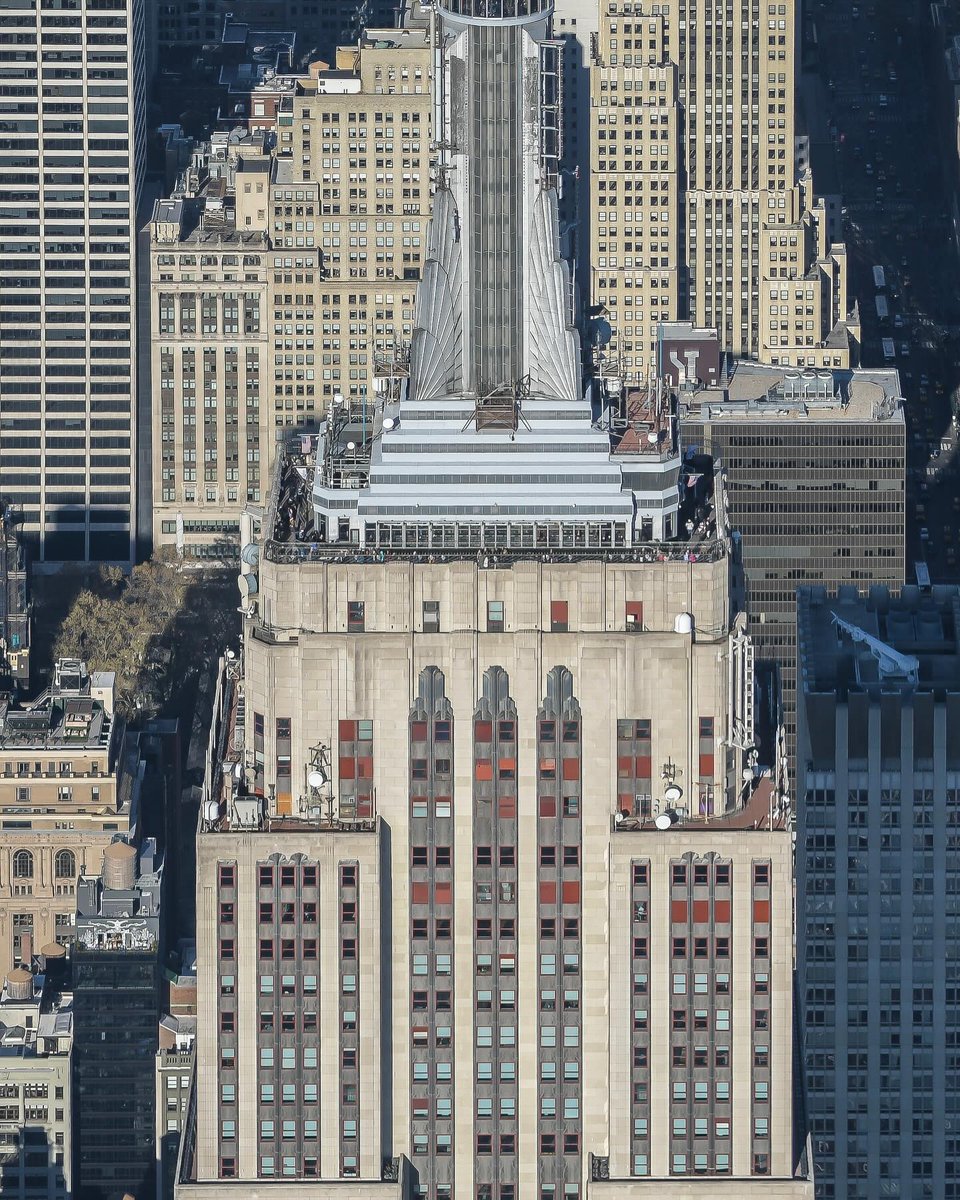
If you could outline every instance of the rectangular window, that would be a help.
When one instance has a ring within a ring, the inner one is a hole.
[[[423,603],[423,629],[424,633],[440,633],[440,606],[439,601],[429,601],[425,600]]]
[[[499,600],[495,600],[487,602],[487,632],[503,632],[505,627],[505,617],[504,602]]]
[[[643,626],[643,605],[642,601],[628,600],[625,605],[625,624],[627,632],[638,632],[642,630]]]
[[[363,632],[365,628],[365,605],[363,601],[349,601],[347,605],[347,628],[348,632]]]
[[[568,632],[568,602],[564,600],[553,600],[550,605],[551,632]]]

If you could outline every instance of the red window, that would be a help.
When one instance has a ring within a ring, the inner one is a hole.
[[[551,795],[543,795],[539,797],[539,815],[542,817],[556,817],[556,798]]]
[[[652,759],[650,755],[644,756],[637,756],[635,762],[635,767],[636,775],[640,778],[652,778]]]
[[[339,738],[341,742],[351,742],[356,740],[357,730],[357,725],[356,721],[344,720],[339,720]]]
[[[478,760],[475,765],[475,779],[478,781],[489,781],[493,779],[493,771],[492,762],[488,759]]]
[[[339,774],[341,780],[351,780],[356,778],[356,760],[352,757],[340,756],[339,761]]]
[[[541,881],[539,888],[540,904],[555,904],[557,895],[557,886],[555,881]]]
[[[360,779],[373,779],[373,760],[372,756],[362,756],[357,759],[357,777]]]
[[[562,778],[567,781],[574,781],[579,779],[580,775],[580,763],[578,758],[563,758]]]
[[[627,631],[640,631],[643,626],[643,602],[635,600],[627,600],[625,606],[625,611],[626,627]]]
[[[411,729],[410,733],[411,741],[418,742],[423,742],[427,740],[427,731],[428,729],[426,721],[415,721],[411,723]]]
[[[502,778],[511,779],[515,779],[516,775],[516,758],[500,758],[498,764],[498,772]]]
[[[475,722],[474,731],[475,742],[492,742],[492,722],[479,720]]]
[[[671,920],[675,923],[685,924],[687,921],[687,902],[684,900],[673,900],[671,903]]]
[[[550,609],[551,623],[551,631],[556,632],[566,632],[568,629],[568,602],[561,600],[551,601]]]
[[[510,796],[500,796],[498,803],[498,814],[500,818],[507,819],[514,819],[516,816],[516,797]]]
[[[730,900],[716,900],[714,903],[714,918],[716,923],[729,923],[730,919]]]
[[[706,777],[712,778],[714,774],[714,755],[710,753],[708,754],[700,754],[699,759],[699,771],[701,778]]]
[[[579,881],[565,881],[562,885],[562,902],[565,904],[578,904],[580,901],[580,885]]]
[[[754,904],[754,919],[755,923],[768,923],[770,919],[770,900],[755,899]]]
[[[435,902],[438,904],[448,904],[452,903],[452,882],[438,882],[435,886]]]
[[[705,924],[709,922],[709,900],[694,900],[693,905],[693,919],[694,923],[701,923]]]
[[[540,778],[544,779],[556,779],[556,759],[541,759],[539,765]]]
[[[415,883],[411,884],[411,899],[413,904],[429,904],[429,885],[426,883]]]
[[[634,772],[634,761],[633,756],[619,756],[617,761],[618,763],[618,776],[622,778],[631,777]]]

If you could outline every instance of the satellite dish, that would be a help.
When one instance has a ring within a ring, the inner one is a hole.
[[[625,813],[621,810],[617,810],[614,816],[614,820],[616,825],[620,825],[625,818]]]
[[[750,782],[754,777],[754,770],[748,766],[743,768],[742,773],[742,778],[744,782]]]
[[[654,445],[658,442],[659,436],[657,432],[652,429],[647,435],[646,439],[649,444]]]
[[[219,803],[215,800],[208,800],[204,806],[204,819],[208,822],[216,822],[220,816]]]
[[[345,399],[343,393],[338,392],[333,395],[333,401],[334,405],[341,406],[345,405]]]
[[[311,788],[321,788],[327,781],[326,774],[321,770],[315,769],[308,772],[307,781]]]
[[[228,649],[225,653],[225,657],[227,661],[233,661],[236,657],[236,653],[232,649]]]
[[[386,417],[383,422],[383,430],[388,432],[394,429],[397,421],[391,417]]]
[[[662,831],[671,828],[675,820],[675,814],[665,810],[657,815],[654,822],[657,829]]]
[[[678,802],[682,797],[682,790],[677,784],[670,784],[665,790],[664,797],[667,802],[672,805]]]
[[[356,443],[352,441],[349,441],[346,447],[348,451],[352,451],[356,450]]]

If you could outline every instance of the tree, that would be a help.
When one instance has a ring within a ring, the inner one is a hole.
[[[183,607],[185,588],[182,575],[156,561],[137,565],[127,577],[117,568],[102,568],[97,580],[79,593],[61,627],[55,646],[55,658],[81,658],[91,671],[114,671],[116,675],[116,702],[118,710],[125,716],[150,715],[158,710],[164,698],[166,685],[163,656],[158,653],[164,638]]]

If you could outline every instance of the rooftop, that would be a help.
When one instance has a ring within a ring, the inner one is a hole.
[[[937,691],[960,693],[960,587],[936,584],[928,593],[913,585],[905,585],[898,596],[891,595],[886,588],[874,587],[866,597],[852,588],[842,588],[832,597],[821,587],[802,587],[798,594],[798,655],[801,686],[806,693],[838,693],[844,696],[852,692]]]
[[[735,361],[719,386],[682,390],[679,395],[681,419],[716,420],[731,418],[767,419],[779,421],[836,422],[851,421],[904,423],[903,404],[899,375],[896,369],[823,369],[802,371],[795,368],[771,366],[745,361]]]
[[[115,724],[113,713],[114,676],[112,672],[87,672],[86,665],[78,660],[61,660],[57,663],[54,685],[35,699],[21,706],[8,696],[0,701],[0,750],[23,752],[29,750],[109,750],[113,739]]]

